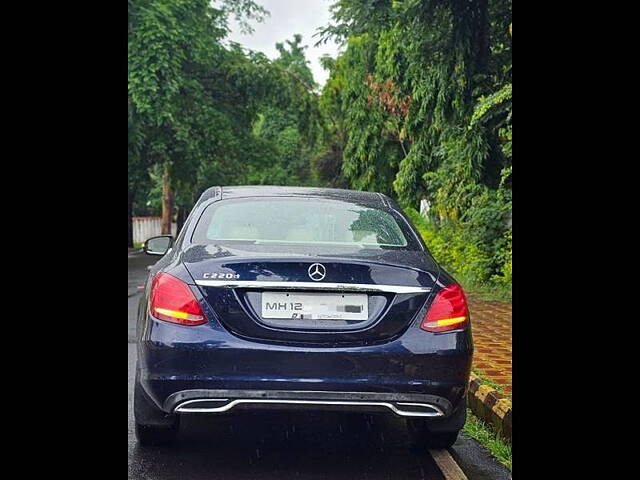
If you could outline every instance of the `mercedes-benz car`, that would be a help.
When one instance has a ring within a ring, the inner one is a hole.
[[[142,445],[175,440],[180,418],[185,415],[225,415],[241,409],[288,409],[343,410],[394,415],[405,418],[413,441],[432,448],[452,446],[466,419],[465,400],[473,352],[469,312],[462,287],[435,262],[414,226],[391,198],[382,194],[336,189],[245,186],[209,188],[201,195],[177,237],[161,236],[148,239],[143,248],[147,254],[163,256],[151,269],[139,307],[137,329],[137,361],[134,400],[136,436]]]

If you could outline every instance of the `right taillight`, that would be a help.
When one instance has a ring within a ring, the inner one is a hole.
[[[164,273],[160,273],[153,278],[151,290],[149,305],[152,315],[157,318],[166,321],[183,325],[200,325],[208,322],[197,300],[187,284],[168,274]]]
[[[438,292],[422,322],[420,328],[426,331],[433,332],[444,332],[463,328],[469,317],[468,309],[465,295],[461,286],[456,283],[444,288]]]

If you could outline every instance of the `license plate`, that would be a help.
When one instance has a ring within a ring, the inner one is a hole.
[[[368,320],[368,294],[296,293],[262,292],[262,318],[294,319],[298,320],[309,319],[340,320]]]

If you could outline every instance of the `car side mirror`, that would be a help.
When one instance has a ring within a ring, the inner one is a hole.
[[[166,254],[171,248],[173,244],[173,237],[170,235],[161,235],[163,236],[158,236],[147,239],[143,246],[143,250],[146,254],[150,255],[154,255],[161,256]]]

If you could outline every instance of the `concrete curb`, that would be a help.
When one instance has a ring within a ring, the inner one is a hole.
[[[469,388],[467,396],[467,402],[474,415],[484,422],[490,424],[501,437],[511,443],[512,429],[512,406],[511,399],[489,386],[481,383],[480,377],[471,372]]]

